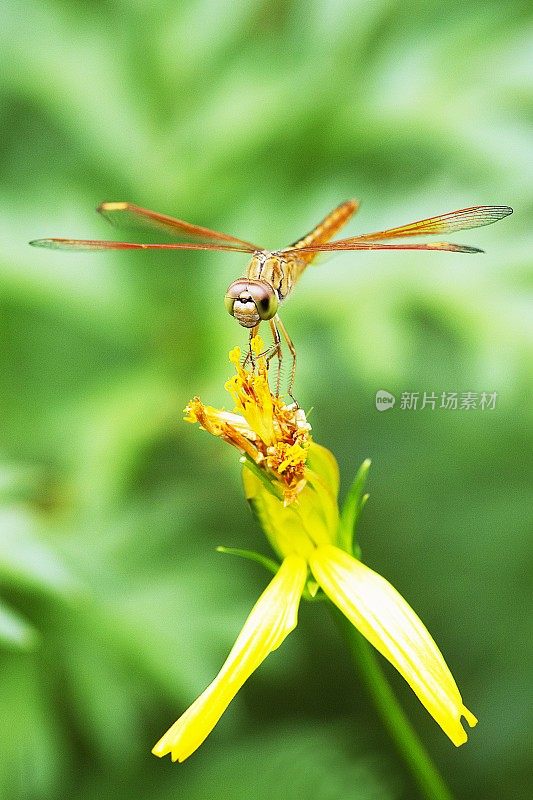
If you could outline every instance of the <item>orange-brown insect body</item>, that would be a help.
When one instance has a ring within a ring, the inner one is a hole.
[[[285,256],[282,251],[258,251],[252,258],[247,267],[246,275],[247,279],[265,281],[273,287],[281,301],[287,297],[307,267],[316,257],[318,253],[302,252],[300,256],[293,253],[289,256]],[[327,242],[339,231],[355,212],[358,206],[357,202],[352,200],[343,203],[329,214],[310,232],[290,246],[291,250],[295,250]]]

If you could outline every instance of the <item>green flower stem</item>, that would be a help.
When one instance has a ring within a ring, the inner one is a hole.
[[[352,658],[365,683],[375,705],[399,752],[407,765],[424,798],[428,800],[453,800],[453,797],[401,707],[383,671],[373,647],[368,642],[335,607],[331,606],[337,622],[340,626],[348,644]]]

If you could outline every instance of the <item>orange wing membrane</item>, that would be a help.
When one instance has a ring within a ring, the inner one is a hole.
[[[469,246],[443,242],[428,244],[398,244],[380,243],[384,240],[415,236],[448,233],[480,227],[491,224],[511,214],[513,210],[507,206],[478,206],[459,210],[386,230],[347,238],[328,243],[306,244],[298,250],[310,253],[318,252],[350,250],[395,250],[399,249],[414,250],[441,250],[470,253],[483,252],[482,250]],[[297,252],[296,247],[292,246],[281,252],[292,255]]]
[[[464,209],[429,218],[398,227],[374,233],[361,235],[354,238],[367,240],[371,239],[376,240],[411,236],[450,233],[490,225],[512,213],[512,208],[505,206],[478,206]]]
[[[229,251],[251,253],[262,249],[254,244],[223,233],[177,219],[167,215],[157,213],[126,202],[107,202],[100,205],[96,210],[112,223],[122,227],[132,227],[163,231],[178,239],[186,239],[182,242],[155,244],[57,238],[50,238],[35,240],[29,243],[34,246],[52,249],[98,251],[109,250],[192,250]]]
[[[258,246],[244,240],[163,214],[145,209],[136,205],[125,202],[103,202],[96,210],[113,224],[122,227],[145,228],[165,231],[176,238],[197,241],[230,244],[253,251],[263,249]]]
[[[228,251],[246,253],[252,253],[256,251],[250,247],[231,245],[204,243],[169,243],[153,244],[109,241],[105,240],[85,240],[58,238],[46,238],[30,241],[29,245],[49,249],[73,251],[78,250],[93,251],[114,250],[186,250],[215,251]]]

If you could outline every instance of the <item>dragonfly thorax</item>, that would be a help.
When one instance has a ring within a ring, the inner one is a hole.
[[[289,293],[291,289],[298,271],[296,268],[296,259],[293,258],[287,259],[281,251],[257,251],[253,256],[247,267],[247,278],[267,283],[275,290],[279,301],[282,301]]]
[[[252,328],[256,326],[263,320],[268,320],[275,316],[278,306],[278,296],[274,288],[267,281],[248,278],[241,278],[231,283],[225,295],[225,306],[228,311],[243,327]]]

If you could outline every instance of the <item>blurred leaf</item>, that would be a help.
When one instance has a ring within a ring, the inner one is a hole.
[[[35,486],[40,476],[37,468],[29,466],[22,466],[11,464],[0,464],[0,501],[5,502],[15,499],[27,499],[35,494]]]
[[[4,646],[12,647],[13,649],[28,650],[34,647],[38,639],[38,635],[35,629],[25,620],[0,600],[0,643]]]
[[[0,738],[0,789],[3,796],[16,800],[26,800],[26,798],[54,796],[61,786],[61,782],[68,777],[67,757],[70,743],[60,735],[57,716],[54,712],[42,670],[42,663],[30,656],[3,654],[2,659],[2,678],[0,682],[0,705],[2,709],[2,734]]]
[[[79,583],[62,562],[60,557],[45,543],[37,518],[22,507],[13,506],[0,509],[0,576],[13,584],[68,596],[77,593],[80,587]]]
[[[189,793],[190,800],[201,800],[208,796],[214,800],[224,800],[229,797],[252,797],[263,800],[278,796],[288,800],[312,797],[318,800],[347,797],[357,800],[389,800],[402,797],[398,776],[392,775],[383,760],[370,752],[360,753],[347,728],[336,728],[330,725],[321,725],[319,729],[303,730],[297,726],[285,727],[260,733],[260,741],[241,740],[213,755],[191,782]]]

